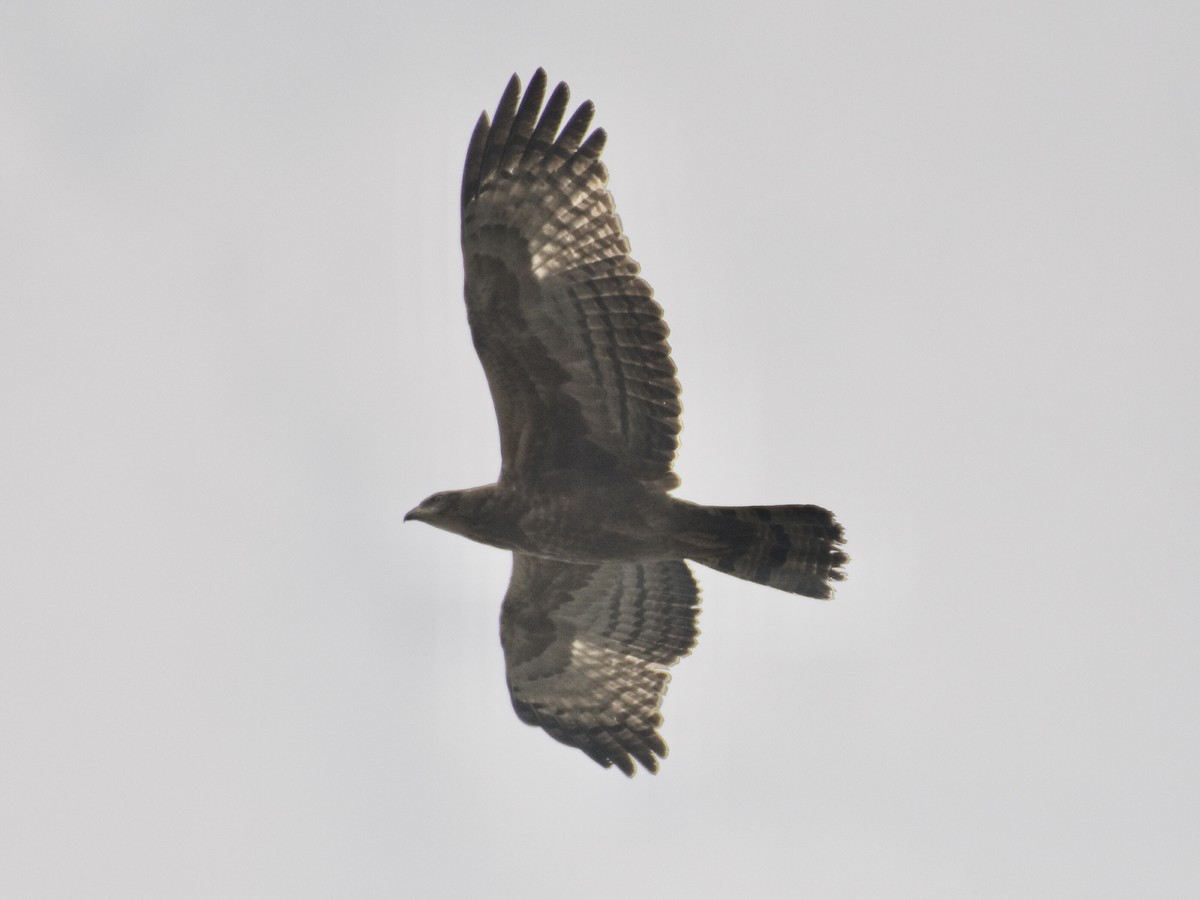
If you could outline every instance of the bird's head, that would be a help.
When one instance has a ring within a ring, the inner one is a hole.
[[[438,527],[444,527],[443,521],[453,516],[458,506],[460,491],[445,491],[432,494],[411,510],[404,517],[404,521],[412,520],[425,522]]]
[[[404,521],[414,520],[426,523],[438,528],[454,533],[472,537],[480,511],[484,489],[476,489],[444,491],[432,494],[404,516]]]

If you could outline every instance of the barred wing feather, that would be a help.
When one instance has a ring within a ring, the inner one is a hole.
[[[630,476],[669,490],[679,484],[671,468],[677,448],[681,409],[678,385],[661,310],[632,258],[607,183],[607,171],[600,159],[606,136],[601,128],[588,132],[594,108],[584,102],[560,130],[568,101],[568,88],[560,82],[542,108],[547,78],[539,68],[522,98],[519,79],[513,76],[491,121],[482,114],[471,141],[464,172],[462,196],[462,239],[466,277],[465,292],[472,337],[489,383],[499,423],[502,455],[501,480],[526,478],[558,468]]]
[[[657,730],[663,721],[659,711],[670,676],[667,670],[696,644],[699,593],[691,573],[684,561],[579,565],[515,553],[512,577],[501,612],[501,640],[505,656],[508,685],[515,710],[524,723],[539,726],[560,742],[578,748],[604,767],[614,766],[632,776],[635,760],[653,773],[668,750]]]

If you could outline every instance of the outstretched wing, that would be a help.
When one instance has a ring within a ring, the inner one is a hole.
[[[677,448],[681,404],[662,311],[629,252],[600,157],[607,135],[599,128],[587,134],[593,114],[591,101],[583,103],[560,130],[570,93],[563,82],[556,87],[542,110],[547,75],[539,68],[522,99],[519,78],[512,76],[492,121],[483,113],[472,136],[462,182],[462,233],[468,314],[474,343],[486,373],[499,422],[504,477],[519,479],[560,468],[624,474],[670,489],[679,484],[670,468]]]
[[[628,776],[634,773],[634,759],[653,773],[668,750],[657,729],[663,721],[659,710],[670,677],[667,669],[690,651],[696,640],[700,593],[684,561],[577,565],[514,553],[513,575],[501,611],[501,640],[505,656],[508,686],[517,715],[527,724],[540,726],[558,741],[578,748],[604,767],[615,765]]]

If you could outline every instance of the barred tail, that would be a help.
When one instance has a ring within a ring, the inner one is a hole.
[[[809,505],[707,507],[711,534],[729,549],[719,555],[691,558],[697,563],[734,576],[789,592],[826,600],[833,595],[832,582],[844,580],[845,575],[841,568],[849,559],[839,546],[844,542],[843,531],[830,512],[820,507]]]

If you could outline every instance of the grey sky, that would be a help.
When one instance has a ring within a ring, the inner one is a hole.
[[[1200,889],[1195,547],[1200,536],[1197,421],[1200,266],[1200,6],[1166,3],[735,3],[721,9],[617,1],[597,10],[554,4],[241,3],[12,3],[0,10],[0,790],[0,895],[144,898],[770,896],[861,898],[1195,897]],[[500,464],[493,414],[462,310],[456,193],[468,134],[515,70],[526,80],[538,64],[597,104],[618,211],[669,322],[685,398],[681,495],[709,503],[816,502],[835,510],[849,536],[849,579],[831,604],[792,597],[704,570],[700,647],[678,666],[664,709],[671,753],[659,775],[624,779],[516,721],[506,694],[497,625],[508,555],[400,520],[428,492],[492,481]]]

